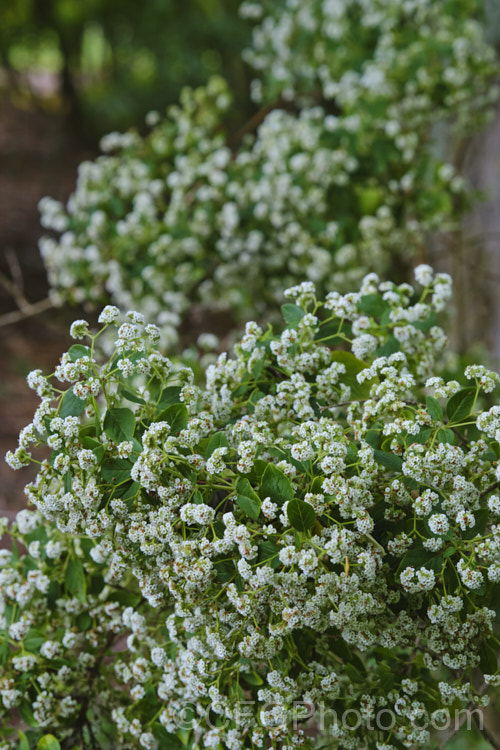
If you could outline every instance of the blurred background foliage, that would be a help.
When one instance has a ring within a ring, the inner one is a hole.
[[[250,38],[250,26],[238,17],[238,0],[46,0],[1,0],[0,5],[0,64],[3,86],[16,106],[34,105],[67,114],[85,142],[91,146],[103,133],[116,129],[127,129],[131,124],[140,123],[149,109],[161,110],[178,99],[179,91],[185,85],[195,86],[204,83],[210,75],[220,73],[227,79],[235,95],[235,116],[244,120],[251,110],[248,96],[249,72],[241,59],[241,50]]]

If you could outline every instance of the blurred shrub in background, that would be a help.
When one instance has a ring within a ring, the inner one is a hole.
[[[58,235],[42,239],[41,248],[56,302],[106,302],[137,308],[160,323],[174,341],[175,330],[195,304],[230,311],[240,321],[251,315],[266,320],[282,301],[282,289],[308,278],[322,290],[347,289],[369,271],[383,272],[389,267],[402,281],[416,254],[424,258],[430,232],[456,231],[472,197],[460,172],[460,152],[466,136],[483,125],[496,99],[497,60],[479,22],[481,4],[475,0],[442,0],[429,2],[365,0],[331,2],[320,0],[303,4],[290,0],[278,3],[244,2],[241,14],[256,24],[251,45],[243,54],[259,75],[252,83],[252,95],[264,108],[236,136],[227,116],[231,89],[214,77],[205,89],[183,93],[180,107],[172,108],[165,119],[154,113],[147,119],[152,129],[144,138],[136,132],[110,134],[100,142],[104,155],[81,165],[76,190],[66,207],[48,199],[42,201],[42,225]],[[435,134],[437,123],[446,131],[447,154],[437,148]]]

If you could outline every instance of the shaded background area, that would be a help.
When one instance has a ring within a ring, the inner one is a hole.
[[[247,71],[241,60],[241,51],[249,39],[251,29],[238,16],[238,3],[234,0],[186,0],[180,3],[173,0],[89,0],[6,0],[0,6],[0,63],[4,87],[9,89],[11,99],[21,105],[28,103],[67,115],[76,136],[95,147],[97,137],[110,130],[127,128],[142,121],[145,114],[152,109],[163,110],[168,104],[177,100],[180,86],[202,84],[212,74],[223,73],[235,93],[238,110],[248,106],[247,87]]]

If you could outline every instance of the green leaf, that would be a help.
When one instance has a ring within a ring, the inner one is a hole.
[[[134,706],[134,714],[143,718],[146,719],[158,713],[158,697],[153,686],[149,685],[146,689],[145,694]]]
[[[146,401],[135,393],[129,390],[122,388],[120,388],[118,392],[124,398],[134,403],[145,405]]]
[[[52,608],[55,606],[55,602],[63,595],[63,591],[62,586],[57,580],[52,579],[49,585],[47,596],[48,601]]]
[[[97,459],[100,464],[104,456],[105,450],[104,445],[99,441],[89,437],[84,437],[81,441],[83,448],[92,450]],[[69,480],[71,483],[71,474],[69,474]]]
[[[388,357],[392,354],[400,351],[400,345],[399,341],[392,334],[385,343],[377,349],[376,354],[380,357]]]
[[[288,519],[292,527],[302,532],[305,532],[311,529],[316,523],[316,516],[314,510],[310,504],[300,499],[292,499],[287,506],[287,513]]]
[[[224,447],[229,448],[229,444],[226,436],[224,432],[215,432],[211,437],[208,443],[205,453],[205,457],[206,459],[210,458],[214,451],[218,448]]]
[[[190,742],[191,734],[191,725],[189,717],[189,713],[194,718],[194,713],[192,708],[188,709],[190,710],[186,710],[186,723],[190,724],[189,728],[182,728],[177,730],[176,735],[180,740],[183,748],[186,748],[186,750],[190,750],[190,747],[192,747],[192,743]],[[244,699],[244,694],[242,694],[240,687],[240,697]],[[190,746],[188,749],[188,745]]]
[[[177,434],[182,430],[186,428],[189,420],[189,416],[185,404],[174,404],[165,410],[160,416],[161,420],[165,420],[170,426],[170,431],[173,435]]]
[[[473,407],[476,395],[476,388],[472,387],[468,387],[461,390],[454,394],[449,400],[446,408],[446,412],[450,422],[455,424],[461,422],[469,416]]]
[[[489,520],[489,508],[482,508],[474,512],[475,520],[475,525],[461,532],[462,539],[473,539],[477,536],[482,536],[485,532],[486,527]]]
[[[413,567],[416,569],[423,567],[434,570],[436,572],[440,571],[443,563],[443,559],[441,555],[433,555],[427,550],[421,548],[411,549],[404,555],[399,564],[396,572],[399,573],[407,567]]]
[[[403,460],[399,456],[376,449],[374,452],[374,457],[376,462],[382,465],[388,469],[392,471],[400,473],[402,470]]]
[[[356,375],[363,370],[367,368],[367,364],[358,358],[351,352],[341,350],[343,351],[333,351],[330,356],[331,361],[339,362],[345,365],[346,373]]]
[[[10,652],[9,645],[7,641],[4,640],[0,642],[0,666],[6,663],[9,657]]]
[[[139,604],[141,600],[141,596],[130,591],[120,590],[115,590],[110,593],[107,597],[107,601],[112,601],[120,603],[124,607],[131,607],[135,608]]]
[[[109,438],[118,444],[124,441],[130,441],[133,437],[135,430],[135,415],[129,408],[121,408],[111,407],[106,413],[103,425],[104,431]]]
[[[268,464],[263,474],[260,486],[261,493],[265,497],[270,497],[272,501],[281,506],[285,502],[293,499],[294,495],[292,486],[290,480],[273,464]]]
[[[440,404],[435,398],[431,396],[426,396],[426,404],[427,410],[432,419],[438,421],[442,421],[443,417],[443,410]]]
[[[357,304],[358,309],[370,316],[375,317],[381,317],[390,307],[389,303],[378,294],[369,294],[361,297],[360,301]]]
[[[376,210],[382,203],[384,194],[380,187],[367,185],[369,186],[357,186],[355,189],[355,193],[357,197],[358,208],[362,216],[363,215],[371,215],[375,214]],[[380,155],[380,148],[373,149],[377,155]],[[385,163],[385,158],[383,158],[382,163]]]
[[[429,317],[422,321],[413,321],[409,324],[415,328],[427,334],[435,324],[436,320],[436,316],[435,311],[432,311]]]
[[[455,440],[455,436],[453,430],[449,429],[440,429],[437,434],[437,438],[440,443],[454,444]]]
[[[260,502],[260,498],[253,488],[248,479],[245,477],[239,480],[236,487],[238,493],[245,496],[249,498],[253,498],[255,500]]]
[[[268,449],[269,454],[273,457],[279,460],[289,460],[290,456],[286,451],[281,448],[277,446],[271,445]]]
[[[138,482],[132,482],[127,488],[125,492],[121,496],[124,501],[126,501],[136,497],[136,496],[140,490],[141,486]]]
[[[239,507],[250,517],[255,520],[257,520],[259,516],[261,507],[261,502],[259,498],[257,499],[238,494],[236,501]]]
[[[264,357],[260,359],[256,360],[252,368],[252,375],[255,380],[258,380],[262,374],[264,367],[265,362]]]
[[[498,668],[498,654],[496,649],[483,640],[479,650],[480,662],[481,671],[486,674],[495,674]]]
[[[30,750],[29,743],[29,742],[25,734],[20,730],[18,730],[18,737],[19,741],[18,746],[18,750]]]
[[[381,445],[382,434],[381,429],[375,424],[365,435],[365,439],[368,444],[373,448],[377,448]]]
[[[68,470],[64,476],[64,491],[66,492],[70,492],[72,487],[72,479],[71,472],[69,471]]]
[[[331,347],[338,345],[345,344],[346,338],[349,338],[351,333],[351,328],[345,321],[336,319],[335,320],[322,323],[316,333],[314,339],[324,345]]]
[[[379,679],[380,681],[380,686],[383,694],[387,694],[394,686],[396,680],[396,676],[391,670],[380,675]]]
[[[23,721],[27,726],[32,727],[37,727],[38,723],[34,716],[31,706],[31,699],[22,703],[19,707],[19,713]]]
[[[355,355],[347,351],[334,351],[331,355],[331,361],[339,362],[345,366],[346,374],[341,376],[341,382],[349,386],[351,391],[351,398],[354,400],[368,398],[371,386],[375,382],[373,378],[360,384],[357,379],[358,374],[367,368],[367,364],[355,357]]]
[[[118,484],[130,478],[130,473],[133,465],[128,459],[111,459],[102,464],[101,471],[101,475],[103,480],[110,483]]]
[[[351,661],[344,664],[344,670],[345,672],[352,682],[359,684],[359,683],[363,682],[364,679],[361,674]]]
[[[279,548],[274,540],[270,539],[263,542],[259,545],[259,553],[258,560],[260,563],[269,562],[270,567],[274,569],[281,565],[279,558]]]
[[[86,594],[86,583],[84,569],[81,561],[77,558],[71,558],[66,568],[65,577],[65,583],[68,590],[72,595],[77,597],[81,602],[85,602]]]
[[[90,348],[86,346],[79,344],[73,344],[68,351],[68,353],[72,361],[75,362],[79,359],[83,357],[89,357],[90,359],[91,352]]]
[[[214,566],[217,580],[221,583],[227,583],[234,577],[236,570],[232,559],[222,559],[214,562]]]
[[[355,464],[358,460],[358,449],[354,442],[349,441],[348,447],[345,459],[346,465]]]
[[[10,603],[7,603],[4,608],[3,615],[8,626],[9,625],[13,622],[14,613],[15,613],[14,605]]]
[[[30,629],[27,633],[23,640],[23,647],[26,651],[33,652],[38,652],[42,644],[47,640],[47,636],[42,632],[35,629]]]
[[[85,632],[91,627],[92,623],[92,618],[88,612],[81,612],[75,619],[76,624],[80,632]]]
[[[252,686],[260,686],[265,683],[262,678],[258,674],[254,672],[240,672],[240,678],[244,680],[248,684]]]
[[[433,430],[429,429],[419,430],[419,433],[416,435],[408,435],[409,443],[426,444],[433,432]]]
[[[63,419],[69,416],[80,416],[86,407],[86,401],[79,398],[73,393],[73,386],[65,392],[60,404],[58,415]]]
[[[329,648],[344,664],[350,662],[352,659],[352,654],[349,648],[345,642],[341,637],[334,637],[329,640]]]
[[[97,715],[90,715],[90,711],[87,712],[87,717],[91,720],[93,728],[93,734],[95,739],[94,746],[100,748],[113,748],[117,745],[116,741],[117,737],[116,725],[105,716],[101,710]],[[81,750],[81,746],[73,746],[72,750]]]
[[[256,459],[250,472],[246,473],[246,477],[248,477],[249,481],[256,485],[260,486],[264,474],[269,464],[268,462],[260,459]],[[244,494],[249,494],[247,493],[241,493]]]
[[[43,527],[39,527],[24,535],[26,542],[30,543],[33,541],[39,541],[43,543],[47,542],[47,531]],[[27,569],[36,569],[37,567],[36,562],[32,558],[26,557],[23,560],[23,566]],[[30,568],[26,568],[27,565]]]
[[[158,750],[181,750],[183,746],[181,740],[174,735],[168,734],[164,727],[157,721],[152,728],[153,733],[158,742]]]
[[[62,750],[59,741],[51,734],[47,734],[42,737],[39,741],[37,745],[37,750]]]
[[[204,499],[202,494],[200,490],[198,488],[194,493],[190,501],[194,504],[202,504],[204,503]]]
[[[282,315],[285,321],[290,328],[297,328],[300,322],[306,313],[302,308],[294,304],[290,303],[286,303],[281,306]]]
[[[179,404],[180,402],[181,387],[177,386],[168,386],[162,390],[160,398],[157,405],[157,412],[163,411],[168,407],[175,404]]]
[[[220,539],[224,538],[225,532],[225,527],[221,520],[215,520],[212,525],[214,534],[216,538]]]
[[[250,373],[245,373],[245,374],[240,382],[240,384],[233,392],[233,397],[238,400],[248,393],[252,377]]]

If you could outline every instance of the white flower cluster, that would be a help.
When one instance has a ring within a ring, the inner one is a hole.
[[[39,731],[55,732],[70,747],[99,726],[99,747],[157,748],[180,739],[191,749],[251,750],[274,745],[311,749],[321,742],[347,750],[353,747],[350,729],[329,721],[309,737],[296,720],[295,707],[319,704],[335,711],[355,710],[367,719],[383,709],[394,713],[395,728],[358,729],[367,748],[374,750],[396,736],[404,746],[428,746],[429,734],[415,727],[436,707],[485,701],[474,688],[479,669],[492,687],[497,683],[499,642],[492,628],[494,596],[500,577],[500,503],[496,492],[499,460],[494,409],[481,411],[478,399],[491,398],[490,380],[483,371],[465,373],[465,387],[450,391],[434,372],[446,338],[433,319],[449,281],[420,266],[415,273],[425,286],[418,295],[411,286],[382,282],[373,274],[365,278],[359,292],[317,299],[312,282],[288,291],[287,327],[280,335],[250,323],[233,356],[223,354],[207,369],[205,386],[197,384],[192,372],[160,356],[141,316],[129,312],[124,322],[109,308],[101,318],[118,331],[114,350],[104,362],[90,332],[87,356],[76,343],[65,360],[73,366],[68,391],[49,401],[42,386],[42,412],[22,434],[23,450],[34,444],[52,449],[25,493],[37,510],[20,512],[11,534],[27,548],[29,554],[7,553],[0,558],[0,630],[9,640],[0,690],[4,731],[14,727],[13,706]],[[73,383],[91,378],[101,382],[101,393],[85,402],[72,393]],[[358,336],[369,335],[375,342],[362,361],[355,355]],[[119,366],[123,359],[132,362],[131,375]],[[398,330],[409,328],[416,334],[398,337]]]
[[[449,107],[457,113],[461,126],[471,121],[471,107],[480,110],[497,95],[488,85],[487,78],[496,62],[492,48],[486,44],[481,23],[481,4],[475,0],[457,0],[447,3],[441,0],[313,0],[306,4],[293,0],[253,0],[241,4],[242,15],[257,23],[254,29],[252,46],[244,52],[244,58],[263,78],[254,82],[253,93],[257,101],[270,101],[280,96],[287,100],[313,101],[318,89],[325,100],[332,100],[342,112],[363,118],[376,101],[385,101],[388,109],[378,112],[380,131],[402,140],[411,152],[416,148],[416,140],[409,135],[427,122],[430,113],[439,119]],[[451,170],[448,165],[440,168],[445,175]],[[294,42],[300,33],[300,49]]]
[[[454,123],[459,132],[479,126],[497,92],[492,82],[496,74],[495,52],[487,45],[474,15],[474,0],[424,0],[316,0],[306,3],[288,2],[243,3],[243,11],[252,19],[262,19],[246,57],[264,77],[253,88],[276,104],[263,118],[256,131],[247,133],[233,153],[224,134],[224,116],[231,100],[223,81],[213,78],[204,89],[183,92],[181,106],[171,108],[166,119],[155,119],[147,136],[111,134],[102,140],[103,155],[80,166],[76,190],[65,207],[50,198],[41,201],[42,225],[56,233],[40,241],[54,301],[100,302],[109,297],[122,308],[136,307],[161,325],[164,335],[174,342],[178,325],[196,303],[212,309],[228,308],[239,320],[248,316],[269,317],[285,287],[305,278],[317,283],[320,294],[332,288],[347,290],[371,269],[383,273],[395,253],[407,261],[410,248],[423,244],[429,230],[453,227],[468,203],[465,182],[452,165],[439,158],[430,133],[438,120]],[[355,346],[359,357],[369,353],[374,341],[363,334]],[[282,102],[294,99],[293,112],[279,106]]]

